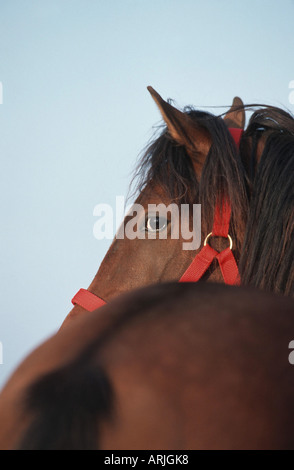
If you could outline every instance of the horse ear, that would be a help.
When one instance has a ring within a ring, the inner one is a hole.
[[[245,125],[245,115],[244,104],[242,100],[238,97],[235,97],[234,99],[231,107],[227,114],[225,115],[224,120],[229,128],[233,128],[244,129]]]
[[[205,159],[209,151],[211,144],[211,139],[207,130],[200,126],[191,119],[189,115],[177,109],[167,102],[163,100],[161,96],[149,85],[147,88],[158,107],[161,114],[167,126],[169,134],[178,144],[184,146],[191,157],[201,153]]]

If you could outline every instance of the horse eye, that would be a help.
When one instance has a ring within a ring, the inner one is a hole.
[[[146,231],[153,232],[159,232],[163,230],[167,227],[168,221],[164,217],[156,216],[151,216],[146,219],[145,228]]]

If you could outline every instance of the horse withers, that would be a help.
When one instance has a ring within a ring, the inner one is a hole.
[[[294,369],[289,360],[289,346],[294,337],[294,301],[290,297],[267,293],[251,288],[227,286],[221,283],[162,283],[121,295],[98,310],[78,318],[34,351],[13,374],[0,395],[0,449],[130,449],[294,449]]]

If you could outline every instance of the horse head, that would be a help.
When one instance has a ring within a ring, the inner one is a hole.
[[[240,98],[234,98],[232,106],[223,118],[189,108],[181,111],[162,98],[151,86],[147,88],[159,109],[165,125],[161,134],[151,144],[144,155],[138,168],[139,184],[135,207],[139,205],[142,209],[140,214],[136,213],[136,222],[140,236],[136,237],[122,237],[116,236],[94,279],[89,287],[88,291],[106,301],[123,292],[157,282],[179,280],[202,247],[193,245],[193,249],[183,249],[183,245],[187,242],[186,232],[192,238],[195,231],[194,205],[201,205],[202,212],[197,229],[203,241],[212,230],[215,208],[219,200],[229,200],[231,205],[230,230],[235,258],[239,260],[246,223],[247,207],[248,202],[245,184],[245,176],[236,144],[229,129],[243,129],[245,122],[245,113],[243,104]],[[218,282],[222,280],[222,274],[217,262],[213,262],[204,274],[206,280]],[[210,241],[214,249],[220,251],[226,246],[227,241],[218,237]],[[157,213],[150,214],[148,210],[150,206],[157,207],[162,206],[167,209],[162,217],[158,217]],[[176,211],[176,225],[182,229],[175,237],[172,231],[172,207]],[[130,225],[132,217],[129,213],[125,218],[120,231],[125,234]],[[83,312],[83,307],[75,305],[67,320]],[[185,219],[182,212],[176,209],[185,207]]]

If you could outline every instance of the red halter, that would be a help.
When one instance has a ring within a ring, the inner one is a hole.
[[[231,209],[229,201],[224,201],[222,205],[218,205],[215,210],[213,228],[212,232],[208,234],[204,242],[204,246],[194,259],[178,282],[195,282],[199,281],[215,259],[218,261],[223,277],[225,283],[231,285],[238,285],[240,282],[238,267],[232,251],[232,240],[229,234],[229,229],[231,214]],[[73,297],[72,302],[74,305],[78,305],[91,312],[106,304],[104,300],[85,289],[80,289],[77,294]],[[222,251],[218,252],[208,245],[208,241],[211,236],[223,237],[228,239],[230,243],[229,247]],[[229,128],[231,134],[238,148],[243,131],[242,129]]]

